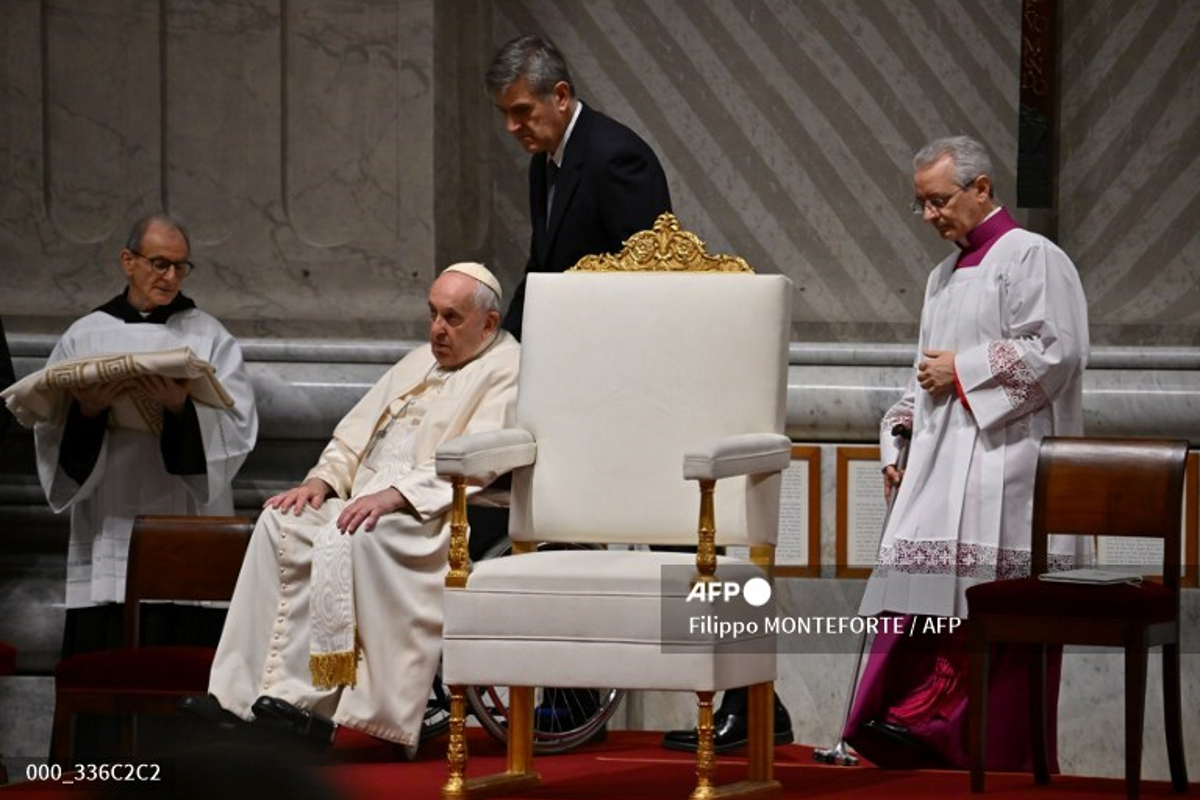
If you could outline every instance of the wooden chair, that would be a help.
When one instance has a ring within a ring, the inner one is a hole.
[[[966,590],[969,614],[967,625],[971,663],[969,721],[971,790],[979,793],[985,786],[988,645],[996,641],[1036,645],[1032,667],[1031,715],[1035,781],[1041,785],[1049,782],[1046,731],[1045,657],[1048,644],[1123,647],[1125,655],[1125,772],[1128,798],[1139,797],[1148,648],[1162,646],[1164,720],[1172,784],[1176,792],[1187,791],[1187,779],[1182,730],[1179,631],[1181,556],[1181,521],[1188,442],[1180,441],[1051,437],[1042,442],[1036,475],[1032,527],[1032,577],[977,585]],[[1163,546],[1161,580],[1105,585],[1088,585],[1043,581],[1038,576],[1047,572],[1047,542],[1050,534],[1161,538]]]
[[[132,715],[146,713],[167,714],[176,712],[176,702],[184,696],[206,692],[215,648],[196,646],[141,646],[139,634],[140,603],[153,600],[227,601],[231,598],[253,526],[252,519],[233,517],[142,516],[135,521],[130,542],[124,611],[124,647],[67,656],[55,668],[55,707],[52,735],[52,756],[58,764],[70,764],[73,721],[76,714],[120,715],[127,717],[124,728],[125,747],[131,755],[137,749]]]

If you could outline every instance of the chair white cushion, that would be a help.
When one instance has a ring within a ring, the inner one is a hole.
[[[722,689],[770,680],[775,678],[774,636],[765,635],[723,640],[714,635],[669,636],[664,642],[662,624],[664,596],[674,599],[676,610],[688,593],[696,557],[689,553],[590,550],[542,551],[477,563],[465,589],[447,589],[445,597],[444,678],[448,683],[559,686],[602,686],[675,690]],[[737,608],[750,615],[745,605],[734,605],[734,614],[721,603],[687,603],[687,614],[718,616],[724,621],[737,621]],[[718,579],[724,568],[739,564],[738,578],[744,580],[750,567],[744,561],[722,557],[718,563]]]

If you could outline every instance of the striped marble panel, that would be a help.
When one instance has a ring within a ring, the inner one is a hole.
[[[492,4],[494,46],[523,31],[543,32],[557,42],[570,61],[581,98],[638,130],[658,151],[668,172],[677,214],[715,250],[740,254],[761,271],[784,271],[797,283],[796,338],[903,342],[913,336],[927,270],[948,249],[928,227],[908,214],[911,154],[931,137],[962,132],[981,138],[993,151],[999,199],[1014,203],[1022,2],[935,0],[698,0],[672,3],[655,0],[500,0]],[[1195,219],[1200,141],[1200,94],[1195,53],[1200,45],[1200,4],[1174,0],[1062,0],[1060,7],[1060,175],[1057,207],[1051,211],[1015,211],[1027,226],[1053,237],[1076,259],[1090,297],[1097,341],[1188,344],[1197,342]],[[528,242],[523,153],[496,124],[493,131],[495,186],[493,248],[507,281],[516,281]]]

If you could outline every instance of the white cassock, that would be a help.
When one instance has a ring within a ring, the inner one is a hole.
[[[158,434],[124,427],[109,427],[94,467],[81,485],[68,475],[58,463],[66,420],[37,423],[34,428],[39,474],[51,509],[57,513],[70,508],[71,516],[67,574],[66,607],[73,608],[123,601],[128,542],[134,516],[142,514],[226,515],[233,514],[231,482],[256,441],[258,423],[252,388],[237,341],[214,317],[193,307],[173,313],[163,323],[127,322],[102,310],[93,312],[72,323],[54,348],[46,364],[89,355],[170,350],[186,346],[214,367],[216,376],[234,402],[227,410],[194,403],[203,444],[206,473],[180,476],[166,471]]]
[[[306,508],[300,516],[267,508],[260,517],[241,572],[212,669],[209,691],[228,709],[249,720],[252,704],[261,694],[276,697],[382,739],[408,745],[416,744],[441,650],[443,583],[448,568],[450,484],[436,475],[434,458],[439,444],[460,435],[497,429],[511,423],[516,398],[519,344],[503,330],[482,354],[457,370],[440,369],[428,344],[414,350],[388,371],[339,424],[318,463],[305,478],[322,478],[336,492],[317,510]],[[358,643],[352,685],[316,688],[310,668],[314,637],[321,633],[321,607],[350,604]],[[370,533],[362,528],[349,537],[336,532],[336,520],[349,500],[390,487],[398,489],[415,511],[385,514]],[[348,546],[347,581],[313,587],[314,543],[339,540]]]
[[[1067,256],[1045,237],[1016,228],[1001,235],[977,266],[955,269],[956,255],[938,264],[928,280],[921,322],[917,363],[926,349],[955,351],[957,374],[970,410],[952,393],[934,399],[917,385],[915,364],[903,398],[886,413],[881,426],[881,460],[884,465],[895,463],[903,442],[891,433],[894,424],[911,425],[912,434],[907,469],[881,541],[881,549],[859,610],[864,615],[889,612],[966,617],[965,589],[972,584],[1029,574],[1033,484],[1039,445],[1043,436],[1083,434],[1082,381],[1089,350],[1086,302],[1076,270]],[[1051,539],[1051,568],[1066,568],[1085,555]]]

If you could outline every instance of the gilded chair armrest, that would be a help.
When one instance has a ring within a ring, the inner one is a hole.
[[[780,434],[744,434],[706,442],[684,455],[683,476],[685,480],[715,480],[737,475],[749,475],[782,471],[789,466],[791,458],[791,442],[787,436]]]
[[[448,441],[438,447],[435,459],[437,475],[444,477],[479,477],[502,474],[517,468],[532,465],[536,458],[536,443],[531,432],[520,428],[508,428],[462,436]]]
[[[460,589],[466,586],[470,571],[468,552],[467,486],[471,478],[490,480],[495,476],[533,463],[536,457],[536,445],[532,433],[523,429],[511,428],[461,436],[444,443],[438,448],[435,457],[435,468],[438,475],[450,479],[452,486],[452,499],[450,511],[450,540],[448,558],[449,568],[445,580],[446,588]]]

